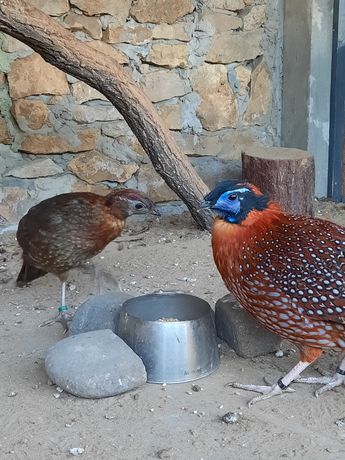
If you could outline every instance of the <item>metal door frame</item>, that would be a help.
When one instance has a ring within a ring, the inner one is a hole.
[[[345,0],[334,0],[333,19],[332,70],[332,75],[330,109],[329,158],[328,196],[335,201],[345,201],[344,191],[343,193],[344,173],[345,119]]]

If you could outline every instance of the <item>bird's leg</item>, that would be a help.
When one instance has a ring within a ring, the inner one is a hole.
[[[61,306],[66,306],[65,303],[67,302],[65,301],[66,295],[66,281],[64,281],[66,280],[62,281],[61,288]]]
[[[73,314],[69,312],[68,313],[68,308],[66,304],[65,297],[66,299],[66,281],[64,280],[62,281],[61,290],[61,305],[59,308],[59,313],[58,317],[57,322],[59,322],[63,325],[64,329],[64,333],[65,333],[69,330],[68,324],[72,319],[73,318]]]
[[[305,369],[324,352],[322,350],[303,347],[301,351],[300,361],[282,378],[279,379],[277,383],[270,386],[247,385],[234,382],[229,384],[229,386],[249,391],[259,392],[263,395],[256,397],[249,401],[249,406],[251,406],[257,402],[282,394],[284,392],[293,392],[296,390],[289,388],[290,383],[298,378],[301,372]]]
[[[59,312],[57,316],[40,324],[39,327],[43,327],[49,325],[59,322],[63,325],[65,334],[68,330],[69,328],[68,326],[68,322],[72,321],[73,316],[69,311],[68,313],[68,308],[65,301],[66,295],[66,279],[64,278],[60,281],[62,281],[61,290],[61,305],[58,310],[59,310]]]
[[[330,376],[311,377],[299,378],[295,381],[299,383],[318,384],[324,384],[320,389],[315,391],[316,398],[325,392],[343,384],[345,384],[345,357],[341,362],[334,375]]]

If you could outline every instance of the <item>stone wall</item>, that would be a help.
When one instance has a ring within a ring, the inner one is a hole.
[[[196,169],[211,187],[220,178],[240,177],[240,153],[243,147],[259,139],[269,144],[279,143],[281,59],[281,14],[278,0],[98,0],[31,0],[31,4],[41,9],[92,47],[112,57],[126,67],[148,95]],[[51,66],[29,48],[11,37],[2,34],[0,57],[0,97],[1,107],[0,130],[0,215],[10,221],[15,221],[33,204],[57,193],[86,190],[102,193],[109,188],[122,185],[147,191],[157,202],[172,202],[177,198],[154,171],[147,156],[121,116],[105,97],[87,85]]]

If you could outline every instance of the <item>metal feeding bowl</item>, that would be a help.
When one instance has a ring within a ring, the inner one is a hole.
[[[129,299],[124,302],[119,320],[117,333],[134,351],[142,359],[147,371],[147,381],[151,383],[180,383],[195,380],[208,375],[214,371],[219,365],[219,357],[212,309],[206,301],[195,296],[187,294],[172,292],[145,295]]]

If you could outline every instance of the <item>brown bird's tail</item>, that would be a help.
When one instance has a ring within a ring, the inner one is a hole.
[[[33,280],[45,275],[48,273],[44,271],[29,264],[24,261],[21,269],[16,281],[16,283],[18,287],[22,287],[26,284]]]

